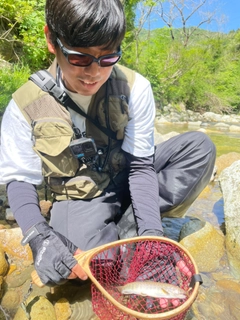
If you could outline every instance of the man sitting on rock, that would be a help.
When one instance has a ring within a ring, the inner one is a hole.
[[[33,253],[35,267],[43,283],[48,285],[61,284],[66,278],[77,278],[86,279],[86,274],[77,263],[73,255],[80,252],[130,235],[147,236],[163,236],[161,215],[181,216],[209,182],[215,162],[215,147],[211,140],[203,132],[188,132],[172,138],[154,147],[154,131],[155,109],[153,94],[149,81],[139,74],[117,63],[122,56],[121,45],[125,32],[125,18],[121,0],[47,0],[45,34],[49,51],[56,57],[49,69],[49,75],[41,74],[32,78],[44,83],[45,93],[34,81],[29,81],[16,91],[3,116],[1,132],[0,184],[6,184],[9,203],[16,219],[24,235],[23,244],[29,243]],[[41,214],[36,187],[44,181],[51,191],[54,199],[49,225]],[[134,220],[134,233],[130,233],[129,218],[124,216],[124,211],[131,203]],[[188,275],[189,271],[182,260],[178,262],[180,270]],[[60,94],[53,97],[53,92]]]

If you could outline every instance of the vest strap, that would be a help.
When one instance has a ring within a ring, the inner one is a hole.
[[[93,119],[87,114],[81,110],[78,106],[63,89],[58,86],[55,80],[51,74],[46,70],[40,70],[30,76],[28,79],[32,81],[45,92],[49,93],[49,94],[55,98],[55,100],[65,107],[67,110],[68,108],[72,109],[90,121],[99,129],[105,134],[112,139],[117,140],[116,133],[111,130],[100,125],[97,121]]]

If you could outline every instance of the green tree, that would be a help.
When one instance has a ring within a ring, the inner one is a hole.
[[[1,91],[0,98],[0,114],[2,114],[10,100],[13,92],[17,90],[20,86],[26,82],[29,76],[30,72],[30,70],[28,66],[24,66],[19,63],[18,64],[6,65],[5,67],[1,67],[0,70],[0,93]]]
[[[44,7],[45,1],[43,0],[0,0],[0,55],[6,60],[12,62],[17,62],[21,61],[21,63],[28,64],[30,68],[34,70],[48,64],[49,56],[47,50],[43,29],[44,25]]]

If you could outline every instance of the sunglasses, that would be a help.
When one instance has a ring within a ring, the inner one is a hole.
[[[61,51],[69,63],[69,64],[80,67],[86,67],[90,65],[94,62],[97,62],[99,66],[104,67],[108,67],[114,65],[120,60],[122,53],[120,48],[118,52],[106,55],[100,56],[99,58],[95,58],[94,56],[67,49],[57,37],[57,42],[59,46]]]

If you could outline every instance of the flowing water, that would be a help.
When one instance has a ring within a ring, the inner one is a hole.
[[[217,152],[217,156],[231,152],[239,152],[240,154],[240,134],[239,132],[233,133],[235,132],[221,131],[217,131],[213,126],[209,125],[205,130],[206,130],[206,134],[210,137],[216,146]],[[191,127],[190,129],[187,125],[183,125],[174,123],[175,124],[168,124],[166,125],[158,124],[157,127],[158,132],[162,134],[166,134],[170,132],[175,132],[182,133],[184,132],[198,130],[199,128],[195,127],[197,128]]]

